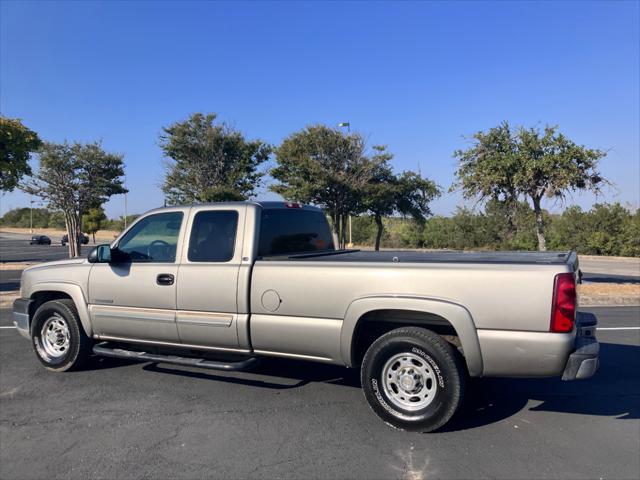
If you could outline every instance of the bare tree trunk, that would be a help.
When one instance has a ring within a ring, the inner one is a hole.
[[[70,216],[65,212],[64,216],[65,218],[65,224],[67,235],[67,239],[68,241],[67,246],[68,250],[69,258],[73,258],[73,251],[71,243],[72,235],[71,237],[72,230]]]
[[[71,258],[76,258],[80,256],[79,240],[78,235],[78,220],[74,214],[65,213],[65,221],[67,229],[68,242],[69,256]]]
[[[546,251],[546,241],[545,237],[544,228],[543,215],[541,207],[541,197],[532,197],[534,207],[535,217],[536,232],[538,241],[538,245],[539,251]]]
[[[517,209],[517,200],[508,199],[505,204],[506,204],[507,230],[508,230],[506,236],[508,241],[511,242],[514,238],[517,233],[517,228],[515,220]]]
[[[340,217],[336,210],[334,209],[333,215],[331,215],[332,223],[332,227],[333,233],[337,242],[337,245],[336,245],[339,250],[340,246]]]
[[[383,232],[384,224],[383,226],[382,218],[380,214],[375,214],[375,220],[377,227],[377,229],[375,241],[375,251],[379,251],[381,241],[381,237]]]
[[[348,215],[344,214],[343,214],[341,218],[341,222],[342,238],[341,242],[342,244],[341,248],[345,250],[347,243],[347,229]]]

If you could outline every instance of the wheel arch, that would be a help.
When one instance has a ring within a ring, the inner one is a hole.
[[[26,296],[33,301],[29,308],[29,319],[30,325],[36,310],[39,306],[48,301],[59,299],[71,299],[74,303],[83,328],[87,336],[92,337],[93,333],[86,301],[82,290],[80,286],[76,284],[59,282],[53,283],[48,282],[35,284]]]
[[[370,325],[375,337],[382,323],[386,329],[382,334],[391,329],[408,325],[429,328],[444,337],[451,336],[458,337],[470,376],[481,376],[483,369],[482,357],[476,329],[471,314],[461,305],[439,299],[409,296],[374,296],[357,299],[350,304],[345,315],[340,337],[341,356],[345,365],[353,366],[358,364],[363,354],[360,342]]]

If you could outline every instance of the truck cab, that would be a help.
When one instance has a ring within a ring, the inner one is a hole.
[[[110,246],[110,260],[94,263],[89,274],[87,288],[90,318],[94,334],[98,339],[143,342],[158,342],[214,350],[224,350],[245,353],[250,351],[248,324],[250,275],[256,258],[265,256],[334,250],[333,239],[324,214],[317,208],[282,202],[251,203],[247,202],[229,203],[170,208],[147,213]]]

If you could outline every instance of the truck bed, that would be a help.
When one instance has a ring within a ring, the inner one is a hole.
[[[294,255],[266,257],[259,259],[265,261],[303,261],[326,262],[371,262],[384,263],[391,262],[414,263],[452,263],[495,264],[518,264],[522,265],[533,264],[558,265],[575,262],[575,253],[571,251],[565,252],[515,252],[511,251],[497,252],[432,251],[382,251],[338,250],[339,251],[306,253]]]

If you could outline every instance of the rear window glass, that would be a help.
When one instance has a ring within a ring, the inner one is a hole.
[[[233,257],[238,219],[238,213],[235,211],[202,211],[195,215],[189,244],[188,259],[192,262],[227,262]]]
[[[322,212],[298,209],[267,209],[262,211],[260,229],[260,234],[258,254],[259,257],[300,253],[334,249],[333,238],[327,220]]]

